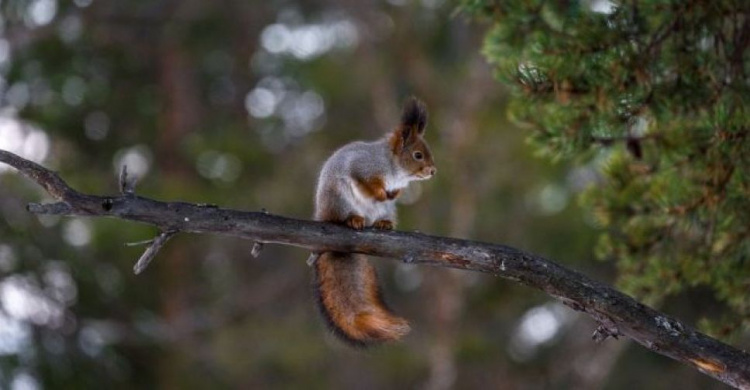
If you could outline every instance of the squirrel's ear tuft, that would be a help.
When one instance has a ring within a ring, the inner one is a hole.
[[[406,102],[403,108],[401,119],[401,123],[402,129],[416,130],[417,134],[422,135],[424,132],[427,121],[427,110],[425,104],[418,99],[412,96]]]

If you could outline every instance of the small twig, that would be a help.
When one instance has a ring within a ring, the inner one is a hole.
[[[127,180],[127,165],[123,165],[120,172],[119,178],[119,182],[120,192],[125,195],[127,184],[126,186]]]
[[[119,181],[120,191],[122,195],[133,195],[135,192],[135,185],[137,180],[135,178],[129,179],[128,176],[127,165],[123,165],[119,177]]]
[[[263,248],[263,244],[259,242],[254,242],[251,251],[251,256],[255,258],[257,258],[260,254]]]
[[[150,244],[154,242],[154,239],[148,239],[150,240],[145,240],[134,242],[125,243],[124,245],[128,247],[140,246],[143,245]]]
[[[306,261],[306,264],[311,267],[312,267],[319,258],[321,255],[321,253],[316,252],[312,252]]]
[[[153,240],[152,244],[150,245],[139,259],[135,265],[133,269],[136,275],[141,273],[147,267],[164,244],[174,235],[179,231],[173,230],[163,232]]]
[[[599,325],[592,335],[592,340],[597,344],[602,342],[608,338],[611,337],[615,339],[619,339],[620,334],[618,328],[609,328],[603,325]]]

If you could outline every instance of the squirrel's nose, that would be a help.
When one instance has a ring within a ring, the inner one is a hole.
[[[434,176],[436,174],[437,170],[435,167],[431,167],[429,170],[429,172],[430,176]]]

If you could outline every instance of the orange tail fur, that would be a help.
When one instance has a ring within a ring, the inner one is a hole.
[[[340,339],[354,346],[363,347],[399,339],[410,331],[409,323],[404,319],[396,316],[388,309],[383,300],[377,282],[377,276],[374,268],[367,260],[366,256],[359,254],[329,252],[321,255],[315,263],[315,289],[319,309],[333,331]]]

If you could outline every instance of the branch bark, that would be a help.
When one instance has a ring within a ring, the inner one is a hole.
[[[71,188],[54,172],[9,152],[0,150],[0,161],[14,167],[41,186],[59,202],[50,204],[29,204],[28,211],[39,214],[98,217],[112,217],[155,225],[163,232],[178,232],[227,235],[251,240],[257,243],[270,243],[297,246],[317,253],[327,251],[354,252],[397,259],[406,262],[489,273],[541,290],[572,308],[589,314],[599,325],[594,337],[599,339],[624,335],[653,351],[681,362],[736,388],[750,389],[750,355],[699,332],[676,319],[638,302],[629,296],[578,272],[536,255],[507,246],[414,233],[370,230],[356,231],[332,224],[287,218],[262,212],[250,212],[182,202],[163,202],[128,193],[114,196],[104,196],[83,194]]]

